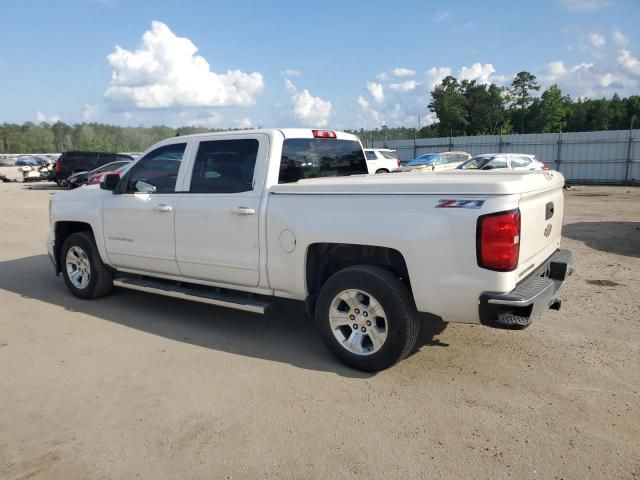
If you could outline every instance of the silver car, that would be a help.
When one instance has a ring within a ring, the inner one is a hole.
[[[536,158],[535,155],[515,153],[494,153],[478,155],[466,161],[457,167],[457,169],[468,170],[487,170],[500,169],[523,170],[548,170],[547,166]]]

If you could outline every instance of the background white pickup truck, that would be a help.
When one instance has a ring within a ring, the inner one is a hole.
[[[406,356],[414,347],[419,327],[419,312],[429,312],[448,322],[468,322],[523,329],[548,306],[559,307],[555,294],[570,270],[571,253],[559,250],[563,211],[563,176],[557,172],[449,172],[408,175],[368,175],[364,153],[356,136],[340,132],[298,129],[274,129],[174,137],[152,146],[124,175],[106,175],[101,185],[57,194],[51,199],[49,255],[72,293],[81,298],[94,298],[110,293],[113,285],[262,313],[273,296],[304,300],[331,352],[354,368],[373,371],[386,368]]]

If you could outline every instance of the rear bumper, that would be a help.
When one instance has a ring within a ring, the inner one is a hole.
[[[505,294],[487,292],[482,294],[480,298],[480,319],[482,324],[500,328],[522,329],[527,327],[541,314],[549,308],[559,309],[561,301],[555,296],[568,276],[573,272],[571,265],[573,258],[572,253],[567,250],[557,250],[534,272],[518,284],[514,290]]]

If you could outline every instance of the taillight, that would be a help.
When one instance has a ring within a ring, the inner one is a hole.
[[[400,168],[401,164],[400,159],[396,159],[397,163],[397,167]]]
[[[542,169],[545,170],[549,170],[549,167],[545,164],[544,163]]]
[[[57,159],[54,166],[54,170],[57,172],[59,172],[61,167],[61,162],[59,158],[58,161]]]
[[[330,138],[335,139],[336,137],[337,139],[335,131],[322,130],[318,130],[314,129],[312,131],[314,138]]]
[[[477,262],[480,267],[496,271],[507,272],[515,270],[518,266],[519,256],[521,221],[520,212],[519,209],[490,214],[479,217],[477,224],[476,243]]]

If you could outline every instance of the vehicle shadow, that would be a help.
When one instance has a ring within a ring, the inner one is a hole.
[[[68,190],[68,188],[59,186],[55,183],[51,182],[51,183],[48,182],[43,184],[39,183],[21,182],[24,184],[23,189],[28,190],[50,190],[55,191]]]
[[[0,288],[20,295],[26,298],[31,298],[64,308],[69,311],[79,312],[142,331],[185,343],[251,357],[260,358],[290,364],[305,369],[332,372],[345,377],[358,378],[368,378],[373,375],[353,370],[343,365],[329,353],[300,302],[277,300],[271,313],[264,316],[151,294],[116,288],[111,296],[91,301],[82,300],[70,295],[61,277],[55,277],[47,255],[38,255],[0,262]],[[429,318],[423,318],[421,331],[415,351],[426,345],[443,345],[432,337],[445,329],[445,323]]]
[[[580,222],[564,225],[562,233],[565,237],[584,242],[588,247],[614,254],[636,257],[640,257],[640,222],[619,222],[611,221],[609,222]]]

